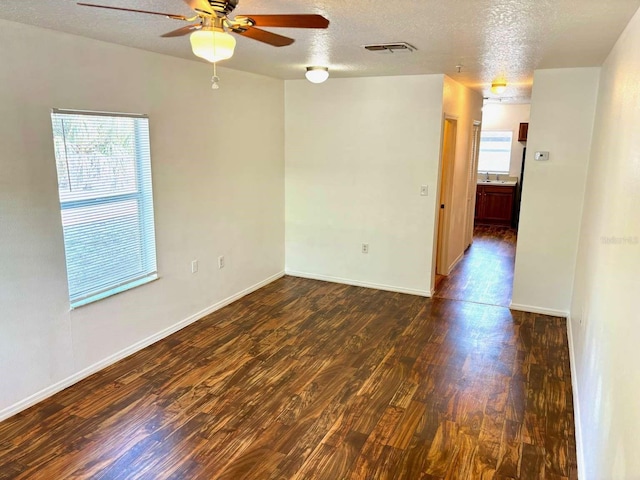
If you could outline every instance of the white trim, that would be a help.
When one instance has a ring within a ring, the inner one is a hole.
[[[91,375],[174,333],[191,324],[278,279],[284,277],[284,272],[280,272],[206,308],[126,348],[44,389],[0,411],[0,422],[32,406]]]
[[[372,283],[336,277],[289,270],[285,270],[286,275],[297,277],[336,283],[375,289],[426,297],[431,297],[432,293],[427,290],[422,290]]]
[[[568,318],[569,312],[565,311],[545,308],[541,307],[519,304],[514,303],[512,302],[509,307],[510,309],[532,313],[536,313],[545,315]]]
[[[150,117],[146,114],[129,113],[119,112],[106,112],[100,111],[78,110],[67,109],[53,108],[51,112],[55,114],[68,115],[77,115],[98,116],[117,117],[121,117],[139,119],[147,119]]]
[[[126,281],[116,286],[109,288],[98,293],[91,294],[88,296],[83,297],[74,301],[70,301],[70,309],[75,310],[79,308],[104,299],[144,285],[150,283],[159,279],[156,271],[151,274],[148,274],[140,278]]]
[[[580,407],[577,376],[575,354],[575,350],[572,331],[572,322],[570,316],[567,319],[567,331],[570,359],[570,365],[573,401],[576,446],[577,464],[577,473],[578,479],[584,478],[585,465],[584,456],[584,449],[582,437],[581,424]]]

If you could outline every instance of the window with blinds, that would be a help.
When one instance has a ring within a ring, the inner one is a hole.
[[[59,110],[53,110],[52,115],[53,135],[66,259],[70,301],[72,309],[157,279],[155,238],[151,174],[148,117],[141,115],[118,114]]]
[[[478,167],[478,172],[508,173],[510,169],[512,141],[513,132],[509,131],[482,131],[481,134]]]

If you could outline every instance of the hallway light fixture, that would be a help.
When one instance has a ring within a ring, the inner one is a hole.
[[[506,91],[507,85],[506,81],[504,80],[496,80],[492,82],[491,88],[491,92],[495,94],[500,95]]]
[[[311,66],[306,69],[305,77],[312,83],[316,83],[317,84],[322,83],[328,79],[329,75],[328,67],[315,66]]]

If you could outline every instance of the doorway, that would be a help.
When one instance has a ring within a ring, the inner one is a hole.
[[[457,263],[448,276],[440,278],[436,286],[434,298],[441,298],[508,307],[511,302],[517,234],[514,228],[496,225],[475,225],[473,243],[467,250],[461,260]]]
[[[458,242],[464,244],[465,252],[461,259],[447,272],[442,269],[437,269],[434,297],[509,307],[511,301],[517,234],[517,194],[521,187],[523,175],[523,153],[527,137],[522,135],[522,130],[527,131],[529,112],[529,105],[484,104],[482,126],[479,121],[474,121],[471,130],[465,173],[468,181],[464,197],[466,211],[457,214],[460,219],[455,221],[463,225]],[[443,160],[443,186],[448,186],[445,167],[449,165]],[[446,208],[442,227],[447,230]],[[443,187],[445,197],[449,192]],[[456,198],[462,196],[456,193]]]
[[[452,191],[453,169],[455,158],[456,141],[457,131],[457,119],[445,117],[443,130],[442,165],[439,182],[440,186],[438,225],[436,251],[436,276],[443,276],[449,274],[448,249],[450,224],[450,208]]]

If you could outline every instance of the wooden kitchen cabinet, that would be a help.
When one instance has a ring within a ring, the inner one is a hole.
[[[519,127],[518,140],[520,142],[527,142],[528,130],[529,123],[520,123]]]
[[[515,193],[515,185],[477,184],[476,198],[475,219],[475,224],[488,224],[511,225],[513,216]]]

